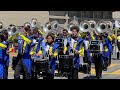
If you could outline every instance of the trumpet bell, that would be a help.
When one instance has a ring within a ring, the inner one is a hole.
[[[108,27],[107,22],[103,21],[99,21],[96,26],[96,29],[97,33],[102,33],[106,32]]]
[[[85,20],[81,22],[79,28],[81,32],[89,32],[89,31],[91,27],[89,26],[91,26],[89,22],[86,20]]]

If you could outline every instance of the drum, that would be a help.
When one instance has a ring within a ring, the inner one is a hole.
[[[64,68],[62,69],[72,68],[73,66],[73,61],[74,55],[59,55],[59,68],[61,69]]]
[[[48,63],[48,59],[47,58],[41,59],[42,58],[37,58],[33,60],[34,62],[33,61],[34,68],[36,72],[47,72],[49,67],[47,66],[49,66]]]

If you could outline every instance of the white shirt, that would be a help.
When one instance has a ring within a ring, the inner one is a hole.
[[[101,41],[100,46],[100,52],[104,51],[103,50],[103,45]]]
[[[71,38],[70,47],[73,48],[75,42],[78,42],[76,41],[75,40]],[[65,39],[64,42],[64,46],[68,45],[67,44],[67,39]]]
[[[88,40],[84,40],[83,42],[85,46],[85,50],[87,50],[89,46],[89,41]]]
[[[47,53],[50,47],[48,44],[45,49],[46,51]]]

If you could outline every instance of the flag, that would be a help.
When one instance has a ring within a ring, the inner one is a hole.
[[[115,26],[116,28],[120,28],[120,20],[115,20]]]

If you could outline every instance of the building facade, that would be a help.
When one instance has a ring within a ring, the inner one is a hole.
[[[0,20],[2,23],[3,21],[4,27],[6,27],[11,24],[16,24],[14,25],[20,26],[24,24],[25,22],[29,22],[31,19],[32,18],[37,18],[39,22],[42,22],[40,23],[44,24],[49,21],[53,21],[56,20],[60,23],[62,27],[66,28],[68,23],[73,19],[73,16],[76,16],[79,23],[80,22],[82,21],[80,20],[93,20],[97,21],[102,20],[112,20],[112,11],[0,11]]]

